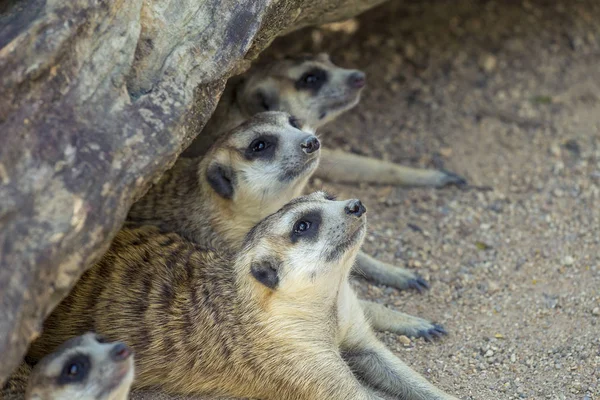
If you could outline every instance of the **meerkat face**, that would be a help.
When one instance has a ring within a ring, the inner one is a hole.
[[[134,365],[132,352],[125,344],[117,342],[108,343],[100,336],[93,333],[87,333],[69,340],[62,345],[53,353],[42,359],[33,369],[26,393],[26,399],[31,400],[86,399],[103,400],[126,400],[134,377]]]
[[[253,228],[247,237],[244,249],[242,253],[254,279],[271,290],[282,293],[298,292],[315,285],[317,281],[322,280],[333,283],[337,278],[346,278],[364,238],[366,229],[366,209],[359,200],[336,201],[324,192],[317,192],[310,195],[294,199],[277,212],[266,218]],[[325,289],[331,284],[324,284]]]
[[[247,113],[252,114],[262,111],[271,111],[278,110],[285,111],[301,119],[312,128],[315,129],[332,120],[342,113],[358,104],[362,90],[366,83],[366,78],[364,73],[360,71],[340,68],[332,63],[327,54],[323,53],[314,56],[304,56],[277,61],[268,67],[249,74],[248,78],[243,85],[243,89],[238,95],[240,104]]]
[[[288,114],[280,112],[259,113],[225,136],[221,141],[216,143],[203,162],[207,182],[220,197],[240,205],[239,208],[254,212],[254,207],[261,210],[270,206],[270,212],[261,212],[256,221],[281,207],[286,202],[299,194],[318,165],[320,153],[320,143],[315,135],[301,130],[300,122]]]

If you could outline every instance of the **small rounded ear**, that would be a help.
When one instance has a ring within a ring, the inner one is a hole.
[[[218,163],[213,163],[208,168],[206,174],[206,179],[215,192],[223,198],[230,199],[233,197],[234,192],[235,174],[231,169]]]
[[[279,282],[279,277],[278,272],[280,263],[275,260],[271,259],[266,259],[251,263],[251,273],[255,279],[267,287],[273,290],[278,286]]]

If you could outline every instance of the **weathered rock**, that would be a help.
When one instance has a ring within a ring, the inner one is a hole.
[[[213,111],[228,77],[242,70],[278,35],[303,26],[342,19],[361,12],[384,0],[281,0],[277,2],[262,0],[69,0],[9,0],[0,4],[0,128],[2,142],[0,149],[0,355],[0,384],[19,362],[29,342],[38,335],[42,320],[67,293],[81,273],[102,254],[121,225],[132,202],[173,163],[177,156],[201,129]]]

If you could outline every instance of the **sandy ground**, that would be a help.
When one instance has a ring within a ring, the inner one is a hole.
[[[442,323],[451,334],[438,343],[425,343],[421,338],[405,347],[396,335],[380,335],[400,357],[439,386],[464,399],[600,399],[600,99],[600,2],[546,1],[425,1],[403,2],[394,1],[359,18],[359,29],[354,35],[314,30],[284,40],[308,51],[329,51],[337,64],[364,69],[370,79],[360,107],[321,131],[325,146],[337,145],[352,151],[415,166],[439,165],[465,176],[477,189],[400,189],[323,185],[335,189],[341,197],[359,197],[368,205],[371,230],[364,249],[382,260],[416,269],[432,283],[431,291],[423,295],[360,283],[357,287],[361,296],[388,304],[394,308]]]
[[[441,388],[463,399],[600,399],[600,1],[393,1],[358,18],[358,31],[350,34],[329,29],[308,29],[276,42],[273,51],[328,51],[339,65],[364,69],[370,79],[361,106],[321,131],[324,144],[413,166],[443,166],[466,177],[474,187],[469,190],[353,187],[314,182],[313,187],[324,187],[338,193],[339,197],[360,197],[368,207],[371,230],[364,249],[382,260],[418,270],[433,286],[423,295],[357,282],[359,295],[443,324],[450,334],[439,342],[427,343],[421,339],[409,341],[387,333],[380,337],[405,361]],[[165,398],[156,394],[134,395],[136,399]]]

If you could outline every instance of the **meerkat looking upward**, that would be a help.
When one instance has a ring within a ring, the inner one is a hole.
[[[289,201],[301,194],[309,178],[314,172],[319,162],[320,146],[316,137],[299,129],[298,121],[283,112],[267,112],[257,114],[238,127],[223,135],[202,158],[180,158],[172,169],[132,207],[128,216],[129,226],[150,224],[155,225],[166,231],[173,231],[203,246],[239,251],[246,233],[263,218],[273,213]],[[394,311],[376,303],[363,301],[363,306],[374,328],[410,336],[423,337],[428,340],[442,336],[446,332],[441,326],[421,318]],[[429,286],[421,277],[409,270],[383,263],[359,251],[354,272],[366,278],[401,289],[415,288],[421,291]]]
[[[301,131],[298,120],[288,114],[280,112],[266,112],[254,116],[221,137],[203,158],[179,158],[175,164],[130,210],[127,218],[129,225],[155,225],[166,231],[176,232],[200,245],[219,248],[228,248],[233,243],[237,248],[249,230],[264,217],[275,212],[291,199],[301,194],[308,180],[317,167],[320,159],[320,142],[312,133]]]
[[[348,276],[365,235],[366,210],[359,200],[331,201],[323,192],[295,199],[257,224],[247,235],[241,250],[235,255],[206,250],[174,233],[160,233],[157,227],[149,226],[119,231],[106,256],[84,274],[68,296],[45,321],[42,335],[31,345],[28,357],[37,359],[63,340],[90,328],[111,338],[121,338],[136,351],[136,387],[158,386],[171,393],[220,395],[269,400],[381,400],[374,390],[405,400],[443,400],[456,399],[436,388],[402,362],[375,337],[364,317],[358,301],[348,282]]]
[[[219,136],[257,113],[267,111],[285,111],[301,120],[310,128],[317,129],[358,104],[362,90],[366,84],[366,76],[362,71],[343,69],[333,64],[325,52],[315,56],[309,55],[297,56],[255,65],[243,75],[230,79],[218,105],[213,115],[203,130],[188,149],[183,153],[183,157],[195,157],[203,154]],[[407,186],[429,186],[440,187],[452,184],[462,185],[466,183],[464,178],[447,171],[406,167],[376,159],[335,150],[323,149],[322,163],[315,175],[327,180],[345,183],[368,183]]]
[[[124,344],[120,342],[109,343],[102,337],[90,332],[77,337],[70,338],[51,353],[43,358],[32,368],[23,363],[7,384],[13,386],[2,394],[4,399],[9,400],[23,397],[27,400],[127,400],[129,392],[134,376],[134,364],[132,351]]]

